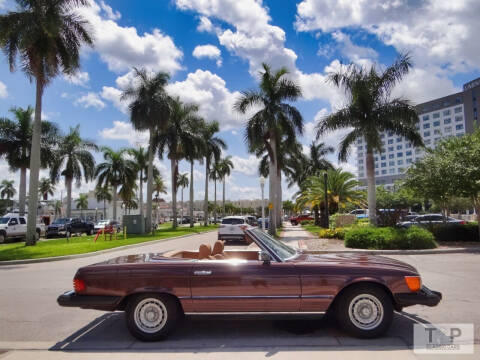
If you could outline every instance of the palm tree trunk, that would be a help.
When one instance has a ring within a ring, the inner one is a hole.
[[[277,190],[276,179],[277,179],[276,172],[276,165],[277,161],[276,152],[276,143],[274,134],[271,131],[270,138],[270,143],[272,154],[269,161],[269,206],[270,204],[274,207],[269,212],[269,223],[268,230],[270,235],[276,235],[276,194]]]
[[[368,200],[369,220],[372,225],[376,225],[376,194],[374,166],[374,155],[372,150],[367,150],[366,159],[367,184]]]
[[[104,213],[104,218],[102,219],[106,219],[106,201],[104,198],[103,202],[104,204],[103,215]]]
[[[208,226],[208,189],[209,169],[209,165],[210,165],[208,156],[207,158],[206,156],[206,171],[205,186],[205,190],[204,209],[204,225],[207,226]]]
[[[151,232],[152,218],[152,204],[153,182],[153,137],[154,133],[153,129],[150,129],[149,143],[148,156],[147,182],[147,198],[146,221],[146,229],[145,229],[147,233]]]
[[[282,175],[281,170],[277,168],[277,193],[276,191],[277,198],[277,202],[276,206],[277,212],[276,217],[277,215],[277,224],[276,222],[277,227],[281,227],[282,225],[282,210],[283,206],[282,201]]]
[[[41,122],[42,100],[44,85],[42,79],[36,78],[36,99],[35,116],[34,118],[30,162],[29,191],[29,207],[27,223],[26,245],[35,245],[36,241],[36,224],[38,200],[38,188],[40,164],[40,150]]]
[[[27,168],[21,168],[20,170],[20,174],[19,195],[19,214],[20,216],[24,216],[25,212],[26,194],[26,176]]]
[[[116,220],[117,218],[117,187],[116,185],[114,186],[113,187],[112,201],[113,205],[113,220]]]
[[[214,180],[214,222],[216,225],[217,221],[217,192],[216,181],[216,177]]]
[[[139,192],[139,198],[140,214],[142,218],[143,216],[143,169],[140,169],[140,175]]]
[[[194,164],[192,160],[190,164],[191,165],[190,174],[190,189],[189,187],[190,193],[190,202],[189,207],[190,223],[190,227],[194,227],[193,211],[194,201],[194,193],[193,180],[194,182],[193,172]]]
[[[66,178],[67,196],[67,209],[66,214],[67,218],[70,218],[71,216],[71,211],[72,193],[72,182],[74,180],[70,178]]]
[[[181,224],[183,224],[183,213],[184,203],[183,198],[184,188],[182,185],[181,196]]]
[[[223,177],[223,188],[222,205],[222,217],[225,217],[225,177]]]
[[[171,160],[171,174],[172,194],[172,202],[173,225],[174,230],[177,226],[177,202],[176,204],[177,186],[176,166],[176,161],[173,157]]]

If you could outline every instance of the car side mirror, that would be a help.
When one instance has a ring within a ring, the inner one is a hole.
[[[271,262],[271,258],[270,254],[264,251],[260,251],[259,254],[259,261],[262,261],[264,265],[269,265]]]

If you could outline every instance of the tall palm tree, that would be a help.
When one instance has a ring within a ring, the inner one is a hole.
[[[165,129],[157,135],[155,144],[158,144],[159,155],[161,159],[165,151],[171,163],[172,204],[173,224],[173,228],[177,228],[177,216],[176,197],[178,185],[178,163],[185,155],[185,149],[195,146],[199,134],[193,133],[190,123],[198,120],[197,116],[198,106],[193,104],[188,104],[182,103],[178,97],[170,99],[170,114],[168,123]]]
[[[162,193],[166,194],[167,193],[165,184],[163,178],[159,172],[158,175],[154,178],[153,185],[153,191],[155,191],[156,204],[155,209],[156,210],[155,215],[155,224],[159,223],[158,222],[158,209],[159,203],[158,205],[159,199],[159,194]]]
[[[95,176],[97,179],[97,187],[112,187],[113,216],[113,220],[117,220],[117,203],[118,187],[124,184],[132,184],[136,181],[137,170],[135,162],[126,157],[128,150],[126,149],[120,149],[118,152],[108,147],[102,147],[101,150],[103,153],[104,162],[98,164],[95,170]]]
[[[339,144],[339,161],[346,161],[350,147],[357,139],[364,138],[366,142],[366,168],[367,176],[369,217],[372,224],[376,224],[376,204],[374,162],[374,151],[383,151],[383,146],[380,134],[384,131],[392,132],[399,136],[403,136],[415,146],[423,146],[422,138],[415,127],[418,121],[418,116],[415,109],[408,100],[400,97],[391,99],[391,92],[394,87],[409,71],[412,65],[408,53],[399,56],[395,62],[385,70],[381,70],[374,66],[369,69],[353,64],[328,76],[329,81],[338,87],[343,89],[348,99],[348,104],[342,109],[325,117],[317,126],[317,137],[327,132],[345,128],[352,129]]]
[[[365,193],[357,188],[361,184],[355,179],[355,175],[339,168],[337,169],[331,169],[327,170],[327,195],[329,212],[333,213],[341,209],[345,209],[348,204],[359,206],[365,206]],[[315,206],[321,208],[325,208],[325,198],[324,179],[318,176],[310,176],[305,181],[303,188],[298,192],[296,202],[298,206],[302,207],[306,205]]]
[[[137,166],[137,170],[139,173],[139,197],[138,195],[139,201],[140,213],[143,217],[143,185],[144,181],[148,180],[146,176],[148,172],[148,150],[146,151],[142,146],[137,149],[129,149],[130,156],[132,155]],[[156,169],[154,165],[154,174]]]
[[[135,80],[134,85],[126,89],[123,93],[121,98],[124,100],[133,99],[129,106],[131,123],[136,130],[149,130],[149,136],[148,160],[147,175],[147,195],[146,232],[150,232],[152,223],[152,205],[153,181],[154,177],[153,168],[153,160],[155,151],[156,151],[154,138],[157,133],[163,131],[167,126],[169,115],[169,97],[165,90],[169,77],[168,73],[160,72],[153,75],[149,74],[146,69],[140,69],[134,68]]]
[[[78,6],[85,6],[89,5],[89,0],[17,0],[17,9],[0,16],[0,46],[7,57],[11,72],[15,70],[17,58],[20,58],[22,69],[30,79],[36,79],[36,101],[32,140],[30,163],[29,191],[30,195],[27,226],[26,245],[34,245],[36,234],[36,219],[37,213],[31,209],[37,209],[38,200],[37,196],[31,196],[38,193],[38,185],[40,164],[42,99],[45,88],[59,73],[72,74],[78,70],[80,65],[80,48],[83,43],[92,45],[93,41],[88,28],[88,22],[74,12]]]
[[[288,102],[296,101],[302,95],[300,87],[288,77],[288,70],[283,67],[273,73],[269,65],[263,63],[263,70],[260,74],[261,79],[258,90],[245,91],[235,104],[234,109],[243,114],[252,109],[260,108],[248,121],[245,131],[245,138],[250,152],[253,152],[262,145],[266,147],[269,157],[269,189],[270,203],[275,207],[270,211],[269,228],[270,235],[276,233],[276,221],[280,214],[281,184],[281,168],[278,163],[278,147],[283,136],[287,136],[294,139],[296,134],[301,134],[303,130],[303,119],[299,111]]]
[[[19,107],[15,107],[9,110],[14,115],[15,121],[10,120],[7,118],[0,118],[0,156],[5,156],[10,168],[15,171],[20,169],[19,200],[19,214],[24,216],[26,204],[26,183],[27,169],[30,167],[33,126],[32,117],[34,109],[29,106],[25,109]],[[41,144],[40,153],[41,165],[43,168],[47,167],[52,157],[52,151],[58,139],[59,131],[56,125],[47,121],[42,121],[41,126],[41,136],[40,140]]]
[[[9,200],[15,196],[16,192],[16,190],[14,186],[14,180],[3,180],[0,185],[0,195],[1,199],[5,198]]]
[[[216,225],[217,221],[217,180],[221,180],[221,171],[222,171],[221,167],[219,163],[220,159],[217,160],[219,161],[215,161],[212,165],[211,169],[210,170],[210,179],[214,181],[214,208],[213,206],[214,212],[214,222]]]
[[[222,197],[222,217],[225,217],[225,187],[226,187],[225,183],[226,177],[230,175],[231,171],[234,167],[234,165],[231,159],[232,157],[229,155],[224,158],[220,159],[218,163],[219,164],[220,172],[220,178],[223,184]]]
[[[60,176],[64,177],[67,190],[67,205],[66,216],[71,218],[72,184],[74,180],[79,187],[83,178],[87,182],[93,179],[95,168],[95,160],[91,152],[99,148],[92,142],[81,138],[79,124],[75,128],[71,128],[68,134],[58,140],[58,145],[53,154],[52,162],[50,170],[50,178],[54,184],[59,180]]]
[[[188,173],[182,173],[184,174],[179,174],[177,182],[177,186],[182,188],[181,193],[181,222],[183,225],[183,210],[184,206],[183,195],[184,188],[189,186],[189,182]]]
[[[206,176],[205,177],[205,188],[204,211],[204,223],[207,227],[209,220],[208,191],[208,184],[210,176],[209,174],[212,161],[218,161],[221,155],[221,151],[227,149],[226,143],[220,138],[214,135],[219,131],[219,124],[215,121],[210,122],[204,122],[200,129],[199,133],[202,139],[203,143],[203,155],[205,159]]]
[[[44,201],[47,201],[49,195],[53,196],[54,194],[55,186],[49,178],[41,178],[39,182],[39,193],[42,197]]]
[[[95,189],[95,196],[97,201],[103,201],[103,219],[106,219],[106,201],[111,202],[112,200],[112,196],[111,189],[107,186],[96,186]]]
[[[135,179],[132,179],[132,183],[123,183],[118,193],[118,194],[122,200],[122,202],[124,209],[124,213],[125,215],[131,210],[129,209],[134,209],[138,208],[138,204],[135,200],[135,191],[138,187],[135,183]]]
[[[79,194],[79,197],[75,200],[76,206],[76,208],[81,210],[81,217],[83,220],[83,211],[87,209],[88,209],[88,198],[87,194]]]

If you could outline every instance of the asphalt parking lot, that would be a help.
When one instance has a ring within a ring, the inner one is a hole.
[[[160,252],[176,249],[193,249],[203,242],[215,242],[217,233],[208,233],[159,243],[92,257],[46,263],[0,266],[0,350],[29,350],[25,352],[10,352],[0,355],[9,358],[15,354],[25,359],[36,353],[54,357],[60,354],[83,354],[88,351],[103,354],[107,352],[138,352],[147,354],[153,351],[171,355],[202,354],[214,359],[216,354],[229,352],[267,355],[271,351],[281,359],[285,352],[298,351],[305,353],[340,351],[349,349],[348,357],[357,352],[366,356],[372,351],[380,350],[411,355],[413,323],[473,323],[475,327],[475,341],[480,344],[480,279],[480,254],[447,254],[392,256],[418,268],[426,285],[443,293],[444,299],[438,307],[413,306],[396,315],[393,325],[386,336],[378,339],[362,340],[352,338],[338,329],[333,321],[327,318],[282,318],[260,317],[248,318],[195,316],[186,318],[171,337],[164,342],[144,343],[135,340],[125,328],[123,312],[107,313],[98,311],[59,307],[56,303],[57,296],[64,291],[71,289],[71,280],[78,267],[127,253]]]

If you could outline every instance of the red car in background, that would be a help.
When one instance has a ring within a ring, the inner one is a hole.
[[[314,220],[314,218],[307,214],[299,214],[301,215],[294,216],[290,218],[290,221],[292,225],[298,225],[301,221],[308,220]]]

